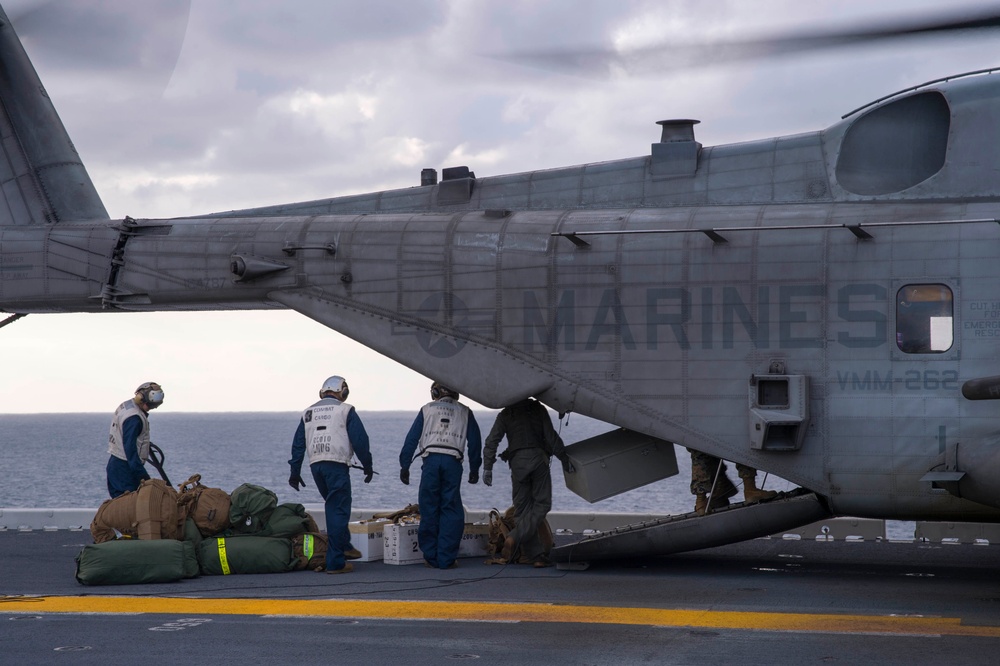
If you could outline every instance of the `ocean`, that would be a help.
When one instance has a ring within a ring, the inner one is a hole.
[[[322,503],[310,474],[304,469],[305,488],[297,492],[287,485],[291,442],[301,414],[297,412],[152,413],[150,418],[151,440],[164,451],[164,470],[174,486],[199,473],[203,484],[230,492],[243,483],[254,483],[276,492],[279,502]],[[0,415],[0,508],[98,507],[107,497],[105,474],[110,413],[26,414]],[[400,411],[359,412],[370,438],[376,475],[370,484],[364,484],[361,471],[352,472],[353,507],[399,509],[417,502],[420,461],[412,464],[410,486],[399,482],[399,451],[416,413]],[[558,461],[553,461],[553,511],[566,511],[677,514],[693,510],[694,498],[690,493],[690,458],[684,447],[676,447],[678,475],[591,504],[566,488]],[[463,502],[468,509],[505,509],[511,504],[511,485],[507,466],[499,460],[495,466],[493,486],[462,484]],[[573,414],[554,424],[567,445],[612,430],[616,426]],[[760,472],[757,482],[767,489],[791,490],[794,484]],[[890,538],[912,538],[912,522],[891,526]],[[497,412],[475,412],[485,439]],[[156,470],[147,463],[151,477],[158,477]],[[730,479],[739,481],[730,464]]]

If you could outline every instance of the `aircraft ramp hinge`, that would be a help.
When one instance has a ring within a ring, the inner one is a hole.
[[[299,245],[293,244],[287,244],[281,249],[287,256],[293,256],[300,250],[323,250],[332,255],[336,255],[336,246],[331,243],[327,244],[321,244],[307,245],[303,244]]]

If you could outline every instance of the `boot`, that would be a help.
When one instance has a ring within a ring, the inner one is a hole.
[[[738,489],[730,480],[727,475],[721,474],[716,484],[715,490],[710,495],[717,501],[727,500],[738,494]],[[713,508],[718,508],[718,506],[728,506],[728,501],[726,504],[720,505],[713,504]]]
[[[708,508],[709,512],[727,507],[731,504],[728,499],[731,495],[723,495],[713,494],[709,500],[709,506]]]
[[[696,497],[695,511],[697,515],[705,515],[706,512],[722,508],[729,506],[729,502],[727,497],[722,496],[715,494],[709,499],[707,495],[703,493],[698,493]]]
[[[752,504],[772,499],[777,496],[777,491],[763,490],[757,488],[755,479],[744,479],[744,489],[745,503]]]
[[[506,536],[501,552],[501,558],[506,562],[510,564],[513,560],[514,551],[516,546],[514,539],[510,536]]]

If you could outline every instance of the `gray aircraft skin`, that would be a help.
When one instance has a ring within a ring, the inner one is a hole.
[[[822,131],[710,148],[695,141],[694,120],[664,121],[660,140],[637,158],[483,178],[462,167],[423,175],[426,184],[399,190],[175,219],[111,219],[6,16],[0,13],[0,128],[4,160],[0,160],[0,309],[10,313],[128,312],[285,308],[295,310],[493,409],[532,395],[559,412],[577,412],[640,434],[755,467],[798,484],[816,496],[803,513],[741,532],[723,524],[686,548],[746,538],[836,515],[909,520],[1000,522],[1000,415],[990,398],[1000,397],[1000,210],[999,79],[977,73],[915,87],[861,109]],[[578,456],[578,479],[597,482],[602,472]],[[622,446],[623,456],[639,464],[648,449]],[[629,488],[628,472],[609,470],[612,485]],[[628,547],[663,552],[663,541],[638,541]]]

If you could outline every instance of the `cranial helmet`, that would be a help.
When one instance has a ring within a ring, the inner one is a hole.
[[[135,392],[142,402],[147,405],[150,409],[154,409],[161,405],[164,399],[164,392],[161,386],[154,382],[145,382],[137,388]]]
[[[457,400],[460,396],[458,392],[436,381],[432,383],[430,390],[432,399],[437,400],[443,397],[450,397]]]
[[[326,393],[331,392],[340,395],[340,400],[346,400],[349,393],[349,389],[345,379],[340,376],[330,376],[324,383],[319,393],[321,398],[325,397]]]

